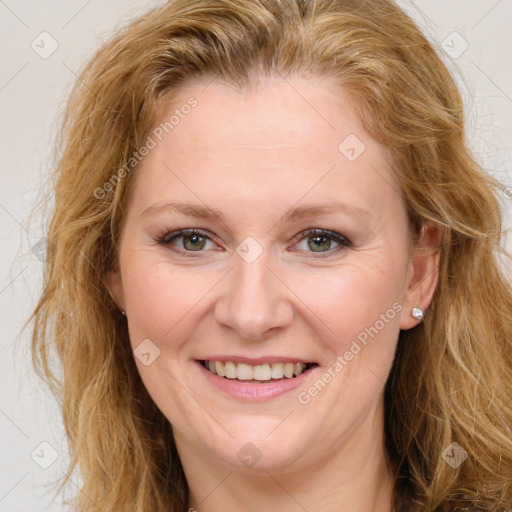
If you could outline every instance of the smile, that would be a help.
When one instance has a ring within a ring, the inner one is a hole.
[[[255,383],[267,383],[284,379],[293,379],[317,364],[314,363],[307,364],[299,362],[280,362],[252,365],[244,363],[238,363],[227,361],[216,361],[206,360],[201,362],[204,367],[212,373],[224,378],[239,381]]]

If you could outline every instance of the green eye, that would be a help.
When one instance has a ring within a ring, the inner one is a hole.
[[[184,252],[200,252],[207,247],[208,243],[213,244],[213,243],[208,235],[199,231],[192,229],[188,229],[184,230],[179,230],[167,233],[166,235],[158,239],[158,243],[162,245],[175,246],[180,250]]]
[[[296,237],[298,249],[305,252],[329,255],[335,254],[339,251],[352,246],[351,242],[345,237],[337,232],[315,228],[302,233]],[[177,250],[183,253],[199,252],[203,252],[209,248],[207,244],[212,244],[214,249],[215,244],[207,233],[193,229],[186,229],[169,232],[164,236],[157,239],[158,243],[162,245],[175,246]]]
[[[183,241],[182,243],[184,248],[191,251],[200,251],[205,247],[206,243],[206,239],[200,235],[194,234],[188,234],[190,235],[185,235],[181,237]]]
[[[316,236],[312,237],[308,237],[308,247],[314,252],[323,252],[329,250],[331,247],[332,241],[329,237],[323,236]]]
[[[351,242],[344,236],[336,232],[323,229],[315,228],[302,233],[296,238],[298,241],[297,245],[298,249],[307,253],[317,253],[329,255],[336,253],[339,251],[352,246]]]

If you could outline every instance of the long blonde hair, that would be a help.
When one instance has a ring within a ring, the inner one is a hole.
[[[498,511],[512,504],[512,417],[510,395],[512,388],[512,289],[500,265],[502,208],[498,198],[500,184],[481,169],[466,145],[462,99],[449,71],[414,22],[391,0],[215,0],[172,0],[128,25],[101,48],[85,67],[70,97],[62,129],[42,295],[33,314],[33,358],[36,369],[60,399],[71,458],[68,476],[78,469],[84,483],[73,503],[79,511],[186,511],[188,491],[169,423],[147,394],[133,360],[126,323],[105,284],[105,275],[116,263],[116,245],[130,185],[137,169],[119,171],[144,143],[160,109],[178,87],[208,75],[241,88],[263,75],[330,77],[351,94],[367,131],[388,149],[406,203],[413,233],[425,225],[437,226],[443,232],[439,283],[425,321],[413,329],[400,332],[397,354],[386,389],[386,443],[396,475],[395,502],[397,510],[448,511],[463,509]],[[442,452],[457,441],[469,456],[456,470],[444,461]],[[59,364],[54,370],[54,352]]]

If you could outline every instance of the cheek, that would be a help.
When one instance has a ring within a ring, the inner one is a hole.
[[[342,354],[351,347],[352,341],[357,340],[363,345],[370,340],[377,337],[381,339],[395,339],[399,330],[400,294],[397,286],[392,284],[399,281],[393,266],[352,264],[348,264],[337,270],[330,270],[318,275],[313,279],[302,280],[295,289],[297,295],[310,311],[308,315],[316,325],[319,337],[336,354]],[[379,351],[391,349],[393,345],[380,344]]]
[[[202,275],[191,270],[173,266],[161,258],[156,258],[152,255],[143,253],[138,257],[125,259],[123,283],[129,323],[129,336],[140,376],[148,393],[159,408],[170,421],[186,430],[190,406],[190,396],[183,392],[183,386],[189,387],[183,379],[183,371],[188,363],[190,339],[197,325],[197,314],[204,310],[208,292],[219,278],[212,272]],[[146,361],[143,357],[145,353],[150,353]]]
[[[189,268],[181,268],[171,265],[166,262],[155,262],[155,257],[134,259],[127,263],[124,272],[123,284],[130,323],[132,344],[136,344],[139,338],[149,338],[163,346],[166,339],[182,339],[193,326],[193,316],[200,310],[204,309],[208,299],[208,294],[220,277],[215,271],[200,273]]]

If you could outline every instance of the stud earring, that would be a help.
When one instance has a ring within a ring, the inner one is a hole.
[[[125,317],[126,315],[126,314],[124,310],[121,310],[121,312]]]
[[[411,312],[412,316],[418,320],[423,320],[424,316],[423,310],[419,307],[414,307]]]

